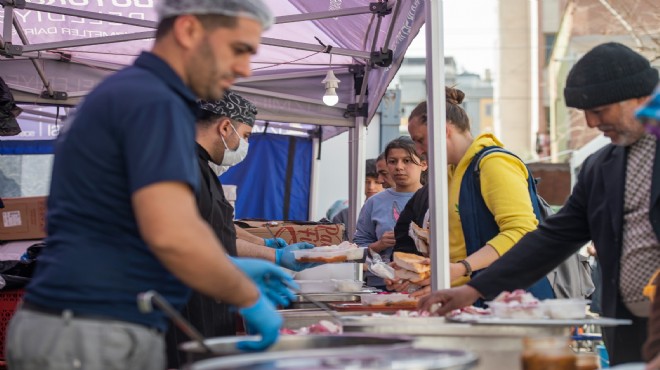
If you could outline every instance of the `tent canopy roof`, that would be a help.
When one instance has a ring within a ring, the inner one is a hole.
[[[256,104],[259,111],[258,120],[285,124],[298,123],[329,126],[323,129],[324,140],[355,125],[354,108],[366,106],[361,112],[368,122],[375,113],[380,100],[403,59],[404,53],[424,21],[424,2],[420,0],[370,2],[362,0],[320,1],[290,0],[266,1],[276,15],[276,23],[264,33],[261,47],[253,59],[253,76],[236,81],[234,89]],[[2,42],[0,46],[0,75],[10,87],[17,102],[53,106],[71,106],[76,104],[103,78],[129,64],[143,51],[151,48],[157,24],[153,0],[84,0],[36,1],[0,0],[5,16],[0,19],[2,26]],[[330,67],[341,82],[338,89],[339,103],[331,107],[323,104],[322,99],[325,90],[321,81]],[[41,121],[32,113],[28,119],[50,125],[53,117]],[[53,109],[26,107],[32,111],[45,111],[52,116]],[[367,84],[361,84],[360,76],[367,80]]]

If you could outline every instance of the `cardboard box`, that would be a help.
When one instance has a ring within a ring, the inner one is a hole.
[[[22,198],[3,198],[4,208],[0,208],[0,241],[38,239],[46,237],[46,203],[47,197],[26,197]]]
[[[236,220],[236,225],[253,234],[262,238],[272,238],[273,236],[284,239],[289,244],[303,242],[307,242],[319,246],[337,245],[342,242],[344,226],[341,224],[323,224],[308,222],[303,222],[299,223],[293,222],[254,220]]]

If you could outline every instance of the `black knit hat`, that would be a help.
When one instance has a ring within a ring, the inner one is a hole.
[[[564,91],[564,95],[567,106],[582,109],[589,109],[626,100],[650,95],[658,83],[658,71],[652,67],[647,59],[622,44],[611,42],[597,46],[584,55],[573,67],[569,73]]]

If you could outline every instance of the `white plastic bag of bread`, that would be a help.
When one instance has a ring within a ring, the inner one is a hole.
[[[393,252],[393,262],[400,268],[395,270],[395,275],[397,279],[408,281],[414,284],[417,284],[430,277],[431,266],[424,262],[427,258],[413,254],[400,252]]]
[[[408,235],[413,239],[417,250],[421,253],[428,256],[429,255],[430,235],[430,229],[420,227],[413,221],[410,223]]]
[[[337,245],[317,247],[310,249],[292,251],[297,262],[337,263],[355,261],[359,261],[364,259],[365,248],[360,248],[355,244],[345,241]]]

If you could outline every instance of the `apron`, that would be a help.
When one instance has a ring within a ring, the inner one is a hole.
[[[237,256],[236,239],[236,234],[233,222],[234,209],[224,196],[221,183],[218,178],[208,165],[209,155],[201,146],[197,145],[198,162],[201,173],[201,181],[200,192],[196,196],[197,204],[202,218],[208,222],[228,254],[232,256]],[[237,322],[235,312],[230,305],[219,303],[214,299],[193,291],[187,304],[180,314],[187,320],[206,338],[222,336],[235,336]],[[177,350],[178,344],[191,340],[185,334],[172,325],[166,335],[166,339],[168,363],[168,368],[180,368],[185,362],[185,354]]]

